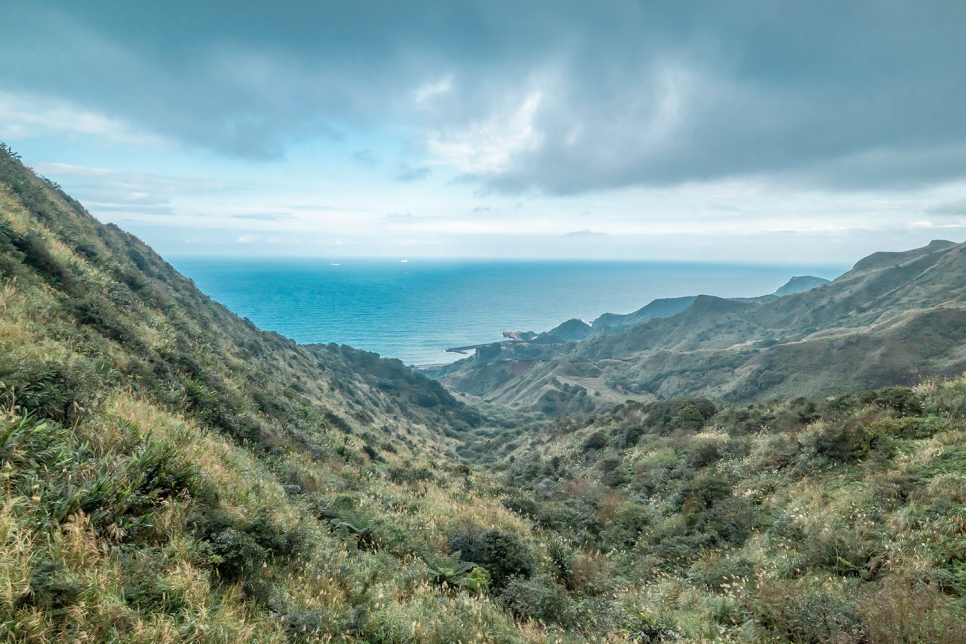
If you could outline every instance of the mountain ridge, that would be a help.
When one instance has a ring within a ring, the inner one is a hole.
[[[482,361],[463,360],[436,372],[447,387],[531,410],[541,408],[541,399],[560,394],[551,381],[565,372],[562,356],[574,356],[597,366],[599,375],[572,381],[606,405],[624,399],[650,400],[678,395],[704,395],[731,403],[758,401],[770,395],[786,395],[794,389],[810,396],[847,388],[908,384],[929,375],[950,376],[966,368],[960,357],[961,340],[955,322],[966,299],[966,245],[937,240],[922,248],[898,253],[877,253],[856,262],[853,269],[828,284],[778,298],[748,302],[698,295],[687,308],[672,316],[652,318],[621,333],[584,338],[581,342],[551,347],[517,347],[505,358],[540,366],[541,378],[528,381],[521,392],[511,377],[498,378],[496,370]],[[824,347],[862,337],[866,343],[896,347],[893,351],[845,352],[860,362],[855,382],[849,382],[846,368]],[[914,329],[922,332],[934,323],[943,336],[910,350],[901,340]],[[825,358],[818,362],[800,352],[799,344]],[[934,352],[935,342],[948,346],[948,358]],[[804,377],[797,366],[809,365],[810,374]]]

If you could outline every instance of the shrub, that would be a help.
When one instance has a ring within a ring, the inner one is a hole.
[[[681,490],[675,500],[674,506],[676,510],[686,512],[710,508],[717,502],[731,495],[732,484],[725,478],[719,474],[709,473],[695,477],[683,485]]]
[[[758,522],[755,508],[744,498],[728,496],[715,503],[713,507],[700,515],[696,523],[695,529],[704,532],[713,532],[733,545],[740,546],[751,534]]]
[[[200,553],[216,570],[221,580],[230,583],[241,581],[247,594],[258,601],[267,601],[269,585],[265,575],[266,566],[270,563],[284,563],[307,555],[309,545],[304,531],[299,528],[287,529],[279,525],[266,509],[261,510],[241,525],[220,508],[211,508],[193,515],[188,521],[202,541]]]
[[[869,641],[869,627],[856,609],[855,605],[836,595],[820,589],[810,589],[797,586],[781,586],[773,582],[762,581],[753,595],[750,608],[759,623],[766,629],[785,638],[795,644],[816,644],[830,642],[845,644],[862,644]]]
[[[584,451],[597,450],[605,448],[607,445],[607,439],[604,433],[600,431],[597,431],[589,436],[584,442],[583,445]]]
[[[870,642],[928,642],[938,644],[957,644],[966,641],[966,617],[960,607],[952,603],[935,587],[899,579],[879,584],[869,591],[865,592],[858,606],[858,610],[868,625]]]
[[[837,463],[847,464],[855,462],[866,457],[874,445],[874,436],[860,425],[849,423],[843,423],[827,427],[816,435],[812,444],[812,455],[824,458]]]
[[[703,425],[705,418],[696,406],[690,404],[685,406],[676,414],[672,420],[672,426],[676,428],[690,428],[695,429],[699,428]]]
[[[573,549],[561,539],[557,538],[552,538],[547,541],[547,553],[550,559],[551,566],[551,570],[558,580],[565,585],[568,589],[573,590],[573,563],[575,556]]]
[[[87,360],[79,360],[71,365],[35,359],[14,362],[6,355],[0,365],[0,380],[6,385],[2,388],[4,401],[8,406],[14,402],[23,409],[40,417],[66,422],[72,422],[81,411],[96,404],[98,379],[95,375],[95,366]]]
[[[715,559],[710,563],[700,562],[692,567],[697,577],[710,591],[719,592],[725,589],[755,578],[755,568],[752,562],[742,557],[730,558],[721,557]]]
[[[702,468],[712,464],[718,461],[722,458],[721,452],[717,441],[711,441],[707,440],[698,442],[696,446],[692,448],[688,456],[689,465],[694,468]]]
[[[433,482],[436,476],[426,467],[415,468],[411,467],[390,467],[387,474],[392,482],[413,485],[420,482]]]
[[[187,606],[183,591],[167,582],[165,571],[160,561],[150,556],[146,556],[142,553],[127,554],[122,552],[119,558],[122,569],[121,581],[123,598],[129,606],[146,613],[157,611],[169,614],[176,614]]]
[[[450,536],[450,547],[463,552],[463,559],[483,566],[491,575],[493,587],[499,589],[504,587],[511,577],[518,576],[526,579],[532,576],[537,565],[529,548],[516,534],[494,529],[488,530],[476,537],[472,528],[465,528]]]
[[[576,606],[564,587],[560,585],[549,575],[541,575],[533,578],[514,577],[510,579],[498,597],[498,603],[511,612],[519,620],[538,620],[545,623],[555,622],[566,628],[575,624],[577,615]]]
[[[923,403],[917,394],[911,389],[907,387],[896,386],[864,392],[857,397],[864,404],[870,404],[894,410],[901,415],[920,416],[923,412]]]
[[[490,576],[486,569],[461,560],[461,552],[457,551],[445,558],[433,557],[425,560],[429,568],[429,572],[433,582],[444,587],[462,588],[476,592],[485,592],[489,590]]]
[[[631,607],[626,610],[626,627],[622,630],[630,635],[632,641],[647,644],[669,641],[675,639],[677,635],[664,618],[650,615],[636,608]]]
[[[501,500],[502,505],[509,510],[528,518],[535,519],[539,513],[539,509],[536,502],[529,498],[521,496],[516,496]]]

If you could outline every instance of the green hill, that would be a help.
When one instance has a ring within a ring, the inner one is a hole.
[[[965,637],[966,490],[959,474],[966,460],[966,381],[961,379],[813,401],[801,398],[748,408],[723,408],[700,398],[622,404],[602,413],[561,379],[599,378],[610,365],[571,353],[514,372],[517,360],[491,363],[511,378],[526,378],[548,368],[559,375],[552,412],[563,418],[465,402],[394,360],[340,346],[306,346],[258,329],[214,303],[136,238],[97,221],[54,184],[34,175],[4,146],[0,158],[0,638],[10,642],[309,642],[382,643],[783,642],[962,642]],[[694,302],[708,316],[745,316],[751,305],[708,299]],[[592,344],[603,354],[636,339],[615,336]],[[522,344],[511,350],[555,352],[559,346]],[[928,302],[929,280],[918,279],[918,302]],[[686,333],[677,341],[714,343]],[[905,330],[917,313],[892,324]]]
[[[540,347],[515,346],[513,353],[486,360],[461,360],[437,374],[443,383],[454,389],[524,409],[543,409],[546,399],[585,391],[602,405],[624,398],[644,401],[696,394],[729,403],[760,402],[774,397],[817,396],[897,384],[912,385],[929,376],[954,376],[966,369],[966,286],[966,245],[937,241],[923,248],[903,253],[878,253],[858,262],[852,270],[826,285],[774,299],[749,302],[700,296],[677,315],[653,318],[622,333],[586,339],[579,344]],[[590,365],[581,376],[572,374],[574,359]],[[500,370],[499,361],[509,361],[526,367]],[[553,380],[571,385],[565,393]]]

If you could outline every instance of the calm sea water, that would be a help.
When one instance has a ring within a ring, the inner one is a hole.
[[[446,348],[501,340],[502,330],[545,331],[575,316],[589,322],[604,312],[623,313],[634,311],[656,298],[706,294],[728,297],[754,296],[773,292],[794,275],[815,275],[832,280],[848,267],[822,266],[752,266],[627,262],[556,262],[411,260],[407,262],[383,260],[326,260],[262,260],[174,258],[170,262],[204,292],[240,316],[250,318],[259,328],[274,331],[303,343],[339,343],[401,359],[407,364],[447,363],[463,356],[445,352]]]

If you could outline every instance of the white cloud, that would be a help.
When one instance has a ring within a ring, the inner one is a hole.
[[[183,195],[209,194],[226,190],[230,186],[223,182],[200,179],[190,179],[166,176],[150,173],[121,172],[105,168],[88,167],[59,163],[40,162],[34,166],[37,171],[61,183],[93,213],[123,213],[151,215],[170,215],[175,213],[170,206],[171,198]]]
[[[498,172],[505,168],[516,154],[535,149],[541,145],[543,138],[534,126],[535,119],[544,97],[544,92],[534,91],[525,97],[521,103],[484,121],[472,124],[465,129],[452,132],[432,132],[427,135],[427,147],[439,162],[451,166],[464,173],[479,174]]]
[[[421,86],[414,92],[413,97],[417,104],[425,103],[431,99],[440,95],[448,93],[452,90],[452,75],[448,75],[435,82],[427,83]]]
[[[123,120],[110,117],[56,98],[33,95],[0,93],[0,139],[12,141],[40,138],[69,139],[88,138],[102,145],[130,145],[166,149],[171,147],[170,143],[162,137],[136,128]]]

